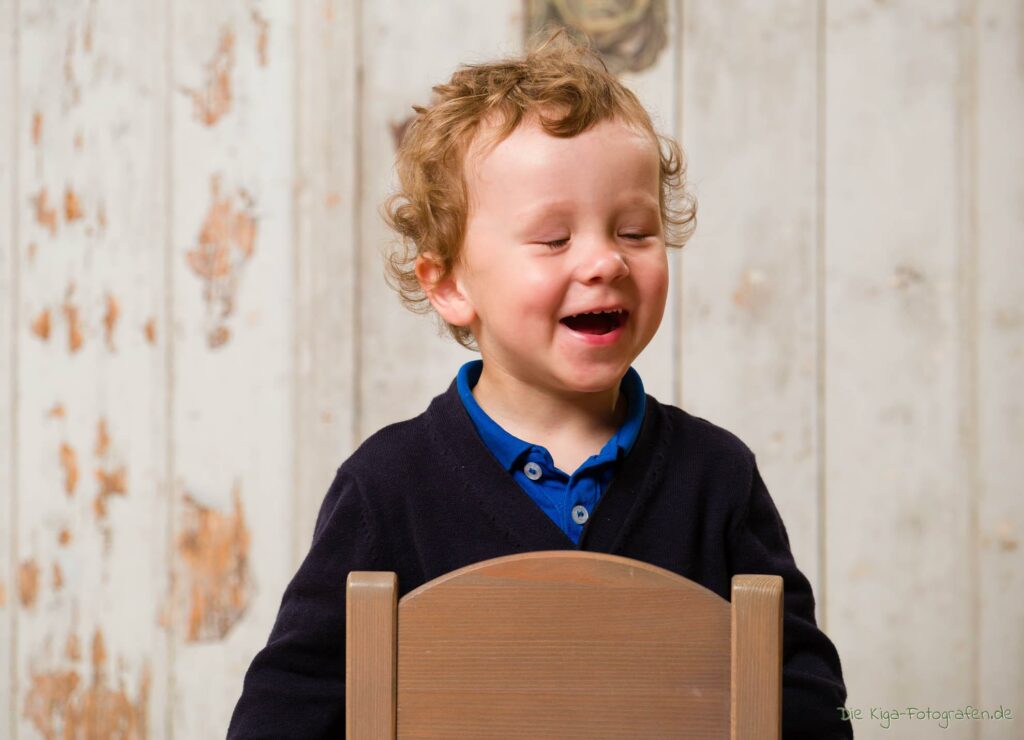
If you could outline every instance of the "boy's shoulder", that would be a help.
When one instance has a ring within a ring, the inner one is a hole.
[[[690,442],[706,446],[712,452],[745,456],[754,453],[750,446],[728,429],[678,406],[654,399],[655,405],[667,415],[674,429],[681,430],[684,435],[691,437]],[[648,393],[647,400],[652,399]]]
[[[412,417],[389,423],[368,435],[342,463],[338,472],[349,477],[361,486],[365,484],[374,487],[376,496],[391,494],[398,496],[404,491],[429,487],[433,481],[445,486],[444,473],[460,462],[454,459],[461,440],[464,444],[465,436],[475,434],[468,414],[463,408],[454,379],[447,390],[435,396],[421,412]]]
[[[667,417],[676,435],[681,435],[680,443],[686,452],[698,455],[711,461],[718,461],[741,465],[745,467],[754,461],[754,452],[737,434],[722,426],[671,404],[660,402],[655,403]]]
[[[376,474],[391,475],[399,474],[404,470],[411,470],[422,464],[422,458],[430,454],[430,432],[425,410],[417,416],[388,424],[369,435],[350,455],[341,465],[341,469],[348,474],[362,478]]]

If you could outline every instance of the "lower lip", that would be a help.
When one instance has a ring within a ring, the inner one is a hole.
[[[618,327],[609,332],[602,334],[577,332],[561,322],[559,322],[561,326],[567,330],[573,337],[591,346],[605,346],[613,344],[617,341],[624,332],[625,322]]]

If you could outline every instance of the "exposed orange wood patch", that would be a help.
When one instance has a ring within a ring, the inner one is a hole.
[[[28,260],[29,264],[34,264],[35,257],[37,250],[37,244],[34,242],[30,242],[27,248],[27,252]]]
[[[64,582],[62,570],[58,562],[54,562],[52,568],[53,589],[58,592],[62,587]]]
[[[184,498],[183,528],[175,543],[182,567],[180,595],[185,602],[187,624],[186,641],[193,642],[223,639],[247,610],[251,596],[251,586],[248,568],[250,534],[245,524],[239,485],[233,488],[234,512],[224,514],[202,505],[186,494]]]
[[[1018,550],[1019,543],[1013,527],[1009,520],[1002,520],[996,525],[995,530],[996,540],[1000,549],[1004,552],[1012,552]]]
[[[264,67],[267,65],[267,56],[268,36],[269,22],[259,13],[258,9],[253,8],[251,11],[252,18],[257,28],[257,41],[256,45],[259,64]]]
[[[83,48],[85,52],[92,52],[93,25],[95,21],[95,11],[96,7],[95,0],[93,0],[90,4],[88,16],[87,16],[83,30]]]
[[[33,559],[22,562],[19,566],[17,575],[18,579],[18,583],[19,597],[21,605],[27,608],[31,608],[36,602],[38,594],[39,584],[39,568]]]
[[[71,534],[70,530],[66,527],[61,529],[58,535],[58,543],[62,546],[66,546],[70,543],[71,539]]]
[[[48,340],[50,332],[50,312],[48,308],[45,308],[33,319],[30,325],[30,329],[32,333],[44,340]]]
[[[83,212],[77,194],[68,185],[65,190],[64,203],[65,221],[71,222],[82,218]]]
[[[106,417],[101,417],[97,423],[97,441],[93,452],[97,456],[105,455],[109,447],[110,437],[107,428]]]
[[[5,584],[2,582],[0,582],[0,609],[6,606],[7,597]]]
[[[211,126],[217,123],[230,108],[232,103],[231,74],[234,63],[234,33],[229,29],[224,29],[221,35],[218,47],[211,60],[206,64],[207,78],[203,90],[186,90],[192,97],[196,116],[204,125]]]
[[[93,503],[94,511],[98,520],[105,520],[107,515],[107,499],[113,495],[125,496],[127,491],[126,484],[126,471],[124,465],[112,470],[109,465],[98,467],[95,471],[96,478],[99,483],[99,489]],[[107,458],[110,448],[110,437],[106,418],[101,416],[97,423],[96,438],[94,453],[98,458]],[[105,541],[109,545],[110,531],[104,531]]]
[[[171,626],[172,614],[171,616],[172,604],[172,599],[165,598],[159,610],[157,617],[157,623],[159,627],[165,630],[169,630]],[[170,587],[169,592],[175,595],[177,580],[176,573],[172,570],[170,574]]]
[[[30,684],[23,707],[23,718],[31,722],[44,738],[125,738],[140,739],[148,736],[147,721],[148,698],[151,681],[150,669],[147,664],[142,670],[135,701],[131,700],[124,686],[124,676],[117,675],[117,688],[112,688],[107,666],[108,659],[101,630],[96,629],[92,643],[90,681],[85,683],[74,665],[46,671],[29,670]],[[69,662],[78,663],[80,655],[65,657]]]
[[[65,292],[65,296],[64,301],[61,307],[68,325],[68,339],[69,351],[73,353],[80,349],[83,341],[83,335],[80,321],[78,308],[71,301],[71,296],[74,290],[74,283],[71,282]]]
[[[122,466],[115,470],[96,469],[96,477],[101,485],[93,504],[95,515],[100,519],[105,519],[107,514],[107,499],[112,495],[126,496],[125,468]]]
[[[97,221],[100,228],[101,232],[106,230],[107,224],[107,217],[105,209],[105,206],[102,202],[98,204],[97,211]]]
[[[31,673],[31,684],[23,706],[23,718],[31,721],[46,740],[54,740],[59,737],[71,738],[75,736],[69,733],[58,734],[58,721],[62,719],[80,682],[77,672],[73,670],[53,671],[41,674]]]
[[[336,192],[331,192],[326,195],[325,200],[325,206],[328,208],[333,208],[337,206],[341,201],[340,195]]]
[[[82,151],[83,147],[84,140],[81,132],[76,132],[73,141],[74,150],[78,152]]]
[[[65,646],[64,654],[66,659],[70,661],[77,661],[81,659],[81,652],[80,641],[76,632],[71,632],[68,636]]]
[[[100,630],[96,629],[93,636],[92,649],[92,663],[94,672],[100,672],[104,670],[107,656],[104,639]]]
[[[116,351],[113,340],[113,333],[116,326],[119,315],[119,305],[115,297],[107,291],[105,298],[106,308],[102,321],[104,326],[106,344],[111,351]]]
[[[32,122],[32,141],[34,146],[38,146],[41,140],[43,121],[43,117],[41,111],[34,111]]]
[[[144,326],[144,333],[147,341],[152,345],[156,345],[156,324],[155,319],[151,317],[151,318],[147,320]]]
[[[741,283],[734,292],[732,296],[734,304],[755,314],[767,305],[770,297],[764,273],[756,269],[749,269],[744,271],[741,279]]]
[[[230,330],[225,325],[217,325],[207,332],[207,337],[208,345],[212,348],[216,348],[221,346],[227,342],[230,337]]]
[[[34,198],[35,216],[37,223],[45,227],[50,231],[51,235],[55,235],[57,227],[57,213],[55,208],[49,205],[47,191],[44,186]]]
[[[47,413],[48,418],[65,418],[66,414],[63,404],[58,401]]]
[[[204,282],[203,298],[206,304],[208,317],[207,342],[210,347],[218,347],[228,340],[231,333],[224,322],[233,312],[240,269],[253,256],[256,233],[256,222],[252,213],[253,199],[243,188],[238,190],[238,202],[220,194],[220,179],[216,175],[211,178],[212,202],[201,228],[198,247],[187,252],[186,257],[190,267]]]
[[[60,447],[59,458],[64,474],[65,484],[64,482],[65,492],[69,495],[73,495],[77,485],[78,473],[77,455],[74,449],[67,442],[62,442]]]

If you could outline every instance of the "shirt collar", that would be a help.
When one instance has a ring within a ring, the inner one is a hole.
[[[471,391],[479,379],[483,368],[483,360],[477,359],[464,363],[459,369],[456,380],[459,395],[468,413],[485,443],[505,469],[511,471],[525,453],[535,445],[511,435],[486,414],[476,401]],[[628,455],[636,440],[644,417],[646,403],[644,386],[638,372],[631,366],[624,375],[620,384],[620,391],[625,396],[627,404],[627,417],[614,435],[600,452],[598,456],[613,461]]]

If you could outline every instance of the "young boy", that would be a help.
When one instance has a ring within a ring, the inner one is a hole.
[[[666,138],[670,152],[664,157],[647,113],[588,48],[558,34],[523,58],[461,68],[411,124],[397,155],[402,191],[389,199],[385,218],[413,250],[389,263],[407,305],[428,301],[457,342],[481,352],[421,414],[375,432],[341,465],[320,509],[311,549],[286,591],[268,643],[251,662],[228,737],[341,737],[344,731],[345,585],[349,570],[396,571],[401,596],[435,577],[475,562],[522,551],[574,549],[614,553],[670,569],[729,599],[733,573],[772,573],[784,578],[783,738],[852,738],[850,723],[840,720],[846,694],[837,650],[816,625],[811,587],[792,559],[787,533],[748,447],[730,432],[646,394],[632,362],[652,339],[663,317],[668,287],[667,246],[681,247],[695,221],[695,206],[677,213],[668,206],[685,173],[677,144]]]

